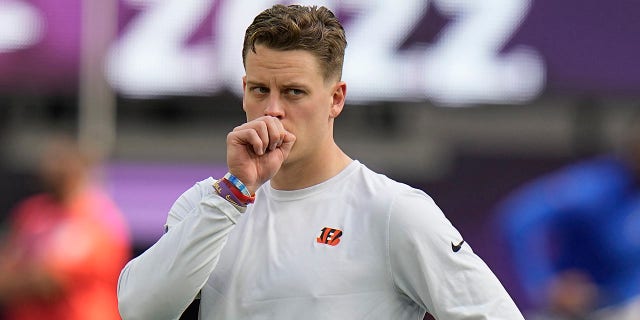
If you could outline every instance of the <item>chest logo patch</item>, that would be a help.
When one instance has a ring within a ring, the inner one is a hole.
[[[323,227],[320,234],[316,239],[317,243],[326,244],[331,246],[335,246],[339,244],[340,242],[340,238],[343,234],[342,230],[336,229],[335,228]]]

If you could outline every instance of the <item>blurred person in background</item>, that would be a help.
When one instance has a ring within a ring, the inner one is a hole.
[[[41,156],[39,170],[44,192],[25,199],[16,206],[10,217],[11,222],[0,243],[0,304],[7,320],[53,319],[80,320],[111,320],[118,319],[116,290],[118,274],[130,256],[129,234],[121,214],[116,206],[94,181],[92,173],[93,163],[88,156],[81,152],[71,138],[52,139]]]
[[[246,75],[242,78],[243,106],[247,120],[227,135],[227,163],[229,172],[223,177],[205,179],[186,191],[170,209],[164,235],[153,246],[127,264],[121,273],[118,290],[119,306],[123,319],[177,319],[198,295],[200,299],[199,319],[421,319],[427,312],[440,320],[483,319],[523,320],[515,304],[488,266],[472,250],[430,197],[423,192],[380,175],[345,154],[333,139],[333,123],[344,108],[347,87],[341,76],[346,41],[343,27],[333,13],[324,7],[277,5],[260,13],[246,31],[243,54]]]
[[[510,195],[499,205],[497,217],[517,274],[526,296],[536,311],[528,319],[558,319],[635,320],[640,319],[640,125],[633,121],[626,132],[622,150],[589,158],[532,181]]]

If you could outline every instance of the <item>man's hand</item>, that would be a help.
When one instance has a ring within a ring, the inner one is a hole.
[[[285,130],[279,118],[268,116],[263,116],[239,126],[227,135],[227,164],[230,172],[246,185],[248,189],[252,194],[265,182],[274,176],[287,158],[296,139],[295,135]]]

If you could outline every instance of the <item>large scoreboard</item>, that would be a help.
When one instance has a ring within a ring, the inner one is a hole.
[[[602,96],[615,95],[640,96],[640,2],[632,0],[597,1],[593,0],[414,0],[384,1],[383,0],[316,1],[332,9],[344,23],[348,40],[344,79],[348,84],[350,102],[430,100],[441,106],[473,105],[480,103],[516,104],[529,102],[545,92],[574,93]],[[104,74],[110,86],[120,95],[141,98],[175,95],[212,95],[222,90],[240,93],[242,74],[241,48],[244,31],[255,14],[279,1],[253,0],[118,0],[114,17],[117,30],[108,49],[102,52]],[[78,88],[83,25],[83,0],[9,0],[0,2],[0,91],[4,93],[17,91],[72,92]]]

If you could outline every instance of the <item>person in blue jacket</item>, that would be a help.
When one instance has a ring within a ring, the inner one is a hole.
[[[573,164],[528,183],[507,197],[498,207],[498,216],[502,233],[526,296],[538,312],[529,319],[640,319],[640,134],[630,135],[629,146],[624,153],[596,156]]]

